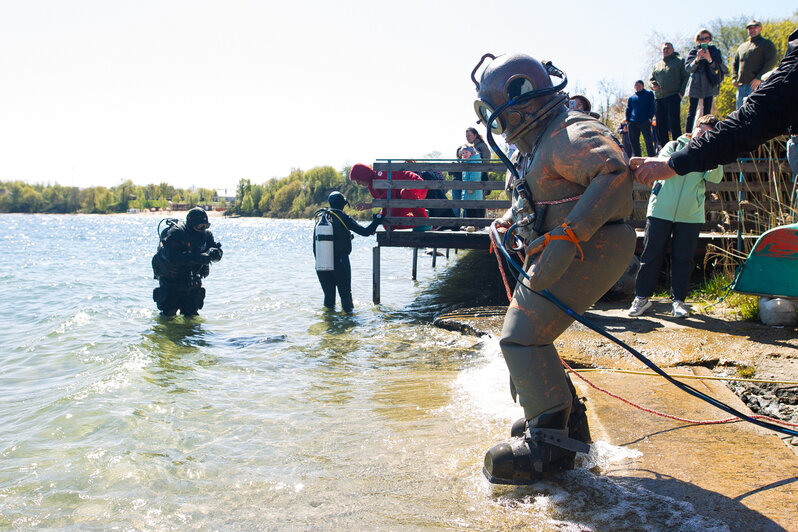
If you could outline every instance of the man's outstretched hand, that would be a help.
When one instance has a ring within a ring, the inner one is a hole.
[[[655,181],[668,179],[677,175],[676,171],[668,165],[668,159],[664,157],[631,157],[629,164],[634,174],[635,179],[640,183],[647,186],[652,186]]]

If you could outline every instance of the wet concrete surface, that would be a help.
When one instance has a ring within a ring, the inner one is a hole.
[[[613,477],[646,479],[645,488],[661,495],[690,503],[698,514],[724,521],[733,530],[798,530],[798,458],[773,432],[742,422],[718,425],[694,425],[657,416],[638,410],[591,388],[575,378],[578,393],[587,397],[588,412],[593,438],[639,451],[638,455],[601,473]],[[652,409],[695,420],[714,420],[728,417],[725,413],[679,390],[662,379],[624,374],[590,374],[590,380],[598,386],[615,391],[629,400]],[[734,394],[718,381],[691,381],[694,387],[744,412],[751,413]],[[710,375],[709,369],[684,367],[680,372]]]
[[[646,489],[693,505],[697,513],[723,521],[733,530],[798,530],[798,458],[789,442],[797,441],[745,422],[707,425],[689,424],[644,412],[592,388],[577,377],[573,379],[579,394],[586,397],[593,439],[639,451],[640,455],[600,472],[617,480],[643,481]],[[651,313],[635,319],[626,316],[626,306],[620,303],[600,303],[585,315],[673,374],[707,376],[736,374],[739,368],[750,368],[756,378],[798,381],[798,330],[786,328],[775,328],[721,314],[694,314],[680,321],[668,315],[671,306],[667,300],[656,301]],[[659,377],[594,371],[582,374],[593,383],[647,408],[693,420],[725,419],[730,415],[684,392]],[[628,370],[646,370],[644,365],[618,345],[579,324],[573,324],[556,342],[561,355],[573,368],[614,368]],[[504,312],[504,307],[485,307],[476,309],[463,309],[437,318],[436,325],[470,334],[500,335]],[[688,380],[690,385],[750,415],[751,411],[722,380]],[[774,406],[764,401],[768,414],[774,413]],[[781,389],[797,388],[780,384]],[[756,397],[748,403],[760,404]]]

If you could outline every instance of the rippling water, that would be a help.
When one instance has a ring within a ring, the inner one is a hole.
[[[474,255],[452,255],[432,271],[428,256],[420,259],[419,282],[410,281],[410,249],[383,249],[382,306],[371,305],[371,239],[356,237],[352,254],[355,314],[323,311],[321,291],[313,271],[310,221],[212,218],[214,235],[223,242],[224,260],[212,266],[204,309],[198,319],[160,318],[150,297],[154,282],[149,263],[157,241],[157,218],[146,216],[94,216],[0,215],[0,325],[0,527],[13,529],[282,530],[311,529],[499,529],[598,530],[670,521],[669,530],[725,527],[696,517],[688,504],[665,501],[635,485],[596,476],[604,462],[624,460],[626,451],[599,443],[593,455],[563,480],[517,489],[491,487],[480,473],[484,451],[509,432],[509,424],[521,411],[510,402],[505,368],[496,340],[473,338],[431,327],[429,320],[436,310],[473,297],[482,287],[469,275]]]

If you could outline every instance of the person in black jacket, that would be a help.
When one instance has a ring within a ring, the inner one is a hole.
[[[720,84],[728,71],[719,49],[710,43],[712,39],[712,34],[707,28],[702,28],[695,36],[696,46],[690,50],[685,61],[685,67],[690,77],[686,89],[686,94],[689,98],[689,107],[685,125],[685,133],[691,133],[695,124],[696,115],[703,116],[711,113],[713,99],[719,94]],[[703,102],[702,112],[698,113],[699,100]],[[650,157],[655,154],[649,153]]]
[[[153,260],[153,268],[160,284],[153,292],[153,298],[158,308],[164,316],[174,316],[178,310],[185,316],[195,316],[203,306],[205,294],[201,279],[209,274],[209,264],[221,260],[222,256],[221,243],[215,241],[213,235],[208,229],[210,225],[206,212],[201,207],[195,207],[188,211],[185,223],[175,223],[164,229],[161,235],[161,244]]]
[[[332,191],[329,195],[328,200],[330,207],[327,211],[328,218],[333,227],[333,237],[334,271],[316,271],[316,273],[324,293],[324,306],[331,309],[335,308],[336,290],[337,286],[343,310],[350,313],[354,308],[351,291],[351,268],[349,256],[352,250],[352,231],[362,236],[369,236],[375,233],[383,217],[380,213],[375,214],[372,222],[366,227],[362,226],[343,211],[344,207],[349,204],[343,194],[337,191]],[[316,240],[316,231],[314,227],[314,243]],[[317,252],[314,245],[314,257]]]
[[[749,152],[764,142],[789,131],[798,132],[798,29],[790,35],[787,52],[777,68],[746,100],[742,107],[717,124],[715,129],[693,140],[684,148],[675,152],[668,158],[631,158],[630,165],[638,182],[650,186],[654,181],[668,179],[676,175],[685,175],[691,172],[708,170],[718,165],[733,162],[736,158]]]

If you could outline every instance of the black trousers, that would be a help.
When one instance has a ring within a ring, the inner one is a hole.
[[[629,135],[632,146],[633,156],[642,156],[640,141],[640,134],[642,134],[649,158],[657,155],[651,132],[651,125],[649,121],[645,122],[630,122],[628,124]]]
[[[648,216],[645,229],[644,248],[640,258],[641,265],[636,278],[636,296],[649,298],[653,293],[659,276],[669,240],[671,241],[671,299],[683,301],[687,294],[687,288],[694,266],[694,256],[700,230],[703,224],[697,223],[679,223]]]
[[[348,255],[343,255],[335,260],[334,271],[318,271],[316,272],[324,294],[324,306],[331,309],[335,308],[336,294],[336,287],[340,297],[343,310],[348,312],[353,310],[353,304],[351,290],[351,267]]]
[[[655,100],[655,113],[657,124],[657,136],[660,147],[663,147],[669,141],[668,135],[669,131],[672,137],[670,140],[675,140],[681,135],[680,114],[680,98],[678,93],[664,98]]]
[[[687,133],[691,133],[693,128],[693,124],[695,120],[698,104],[700,98],[689,97],[689,104],[688,113],[686,118],[685,131]],[[702,116],[711,113],[713,98],[714,97],[711,96],[703,98],[703,111]]]
[[[153,291],[153,299],[161,313],[166,316],[174,316],[179,310],[182,315],[187,316],[195,316],[204,305],[205,291],[201,284],[193,285],[178,283],[170,283],[160,280],[160,286]]]

